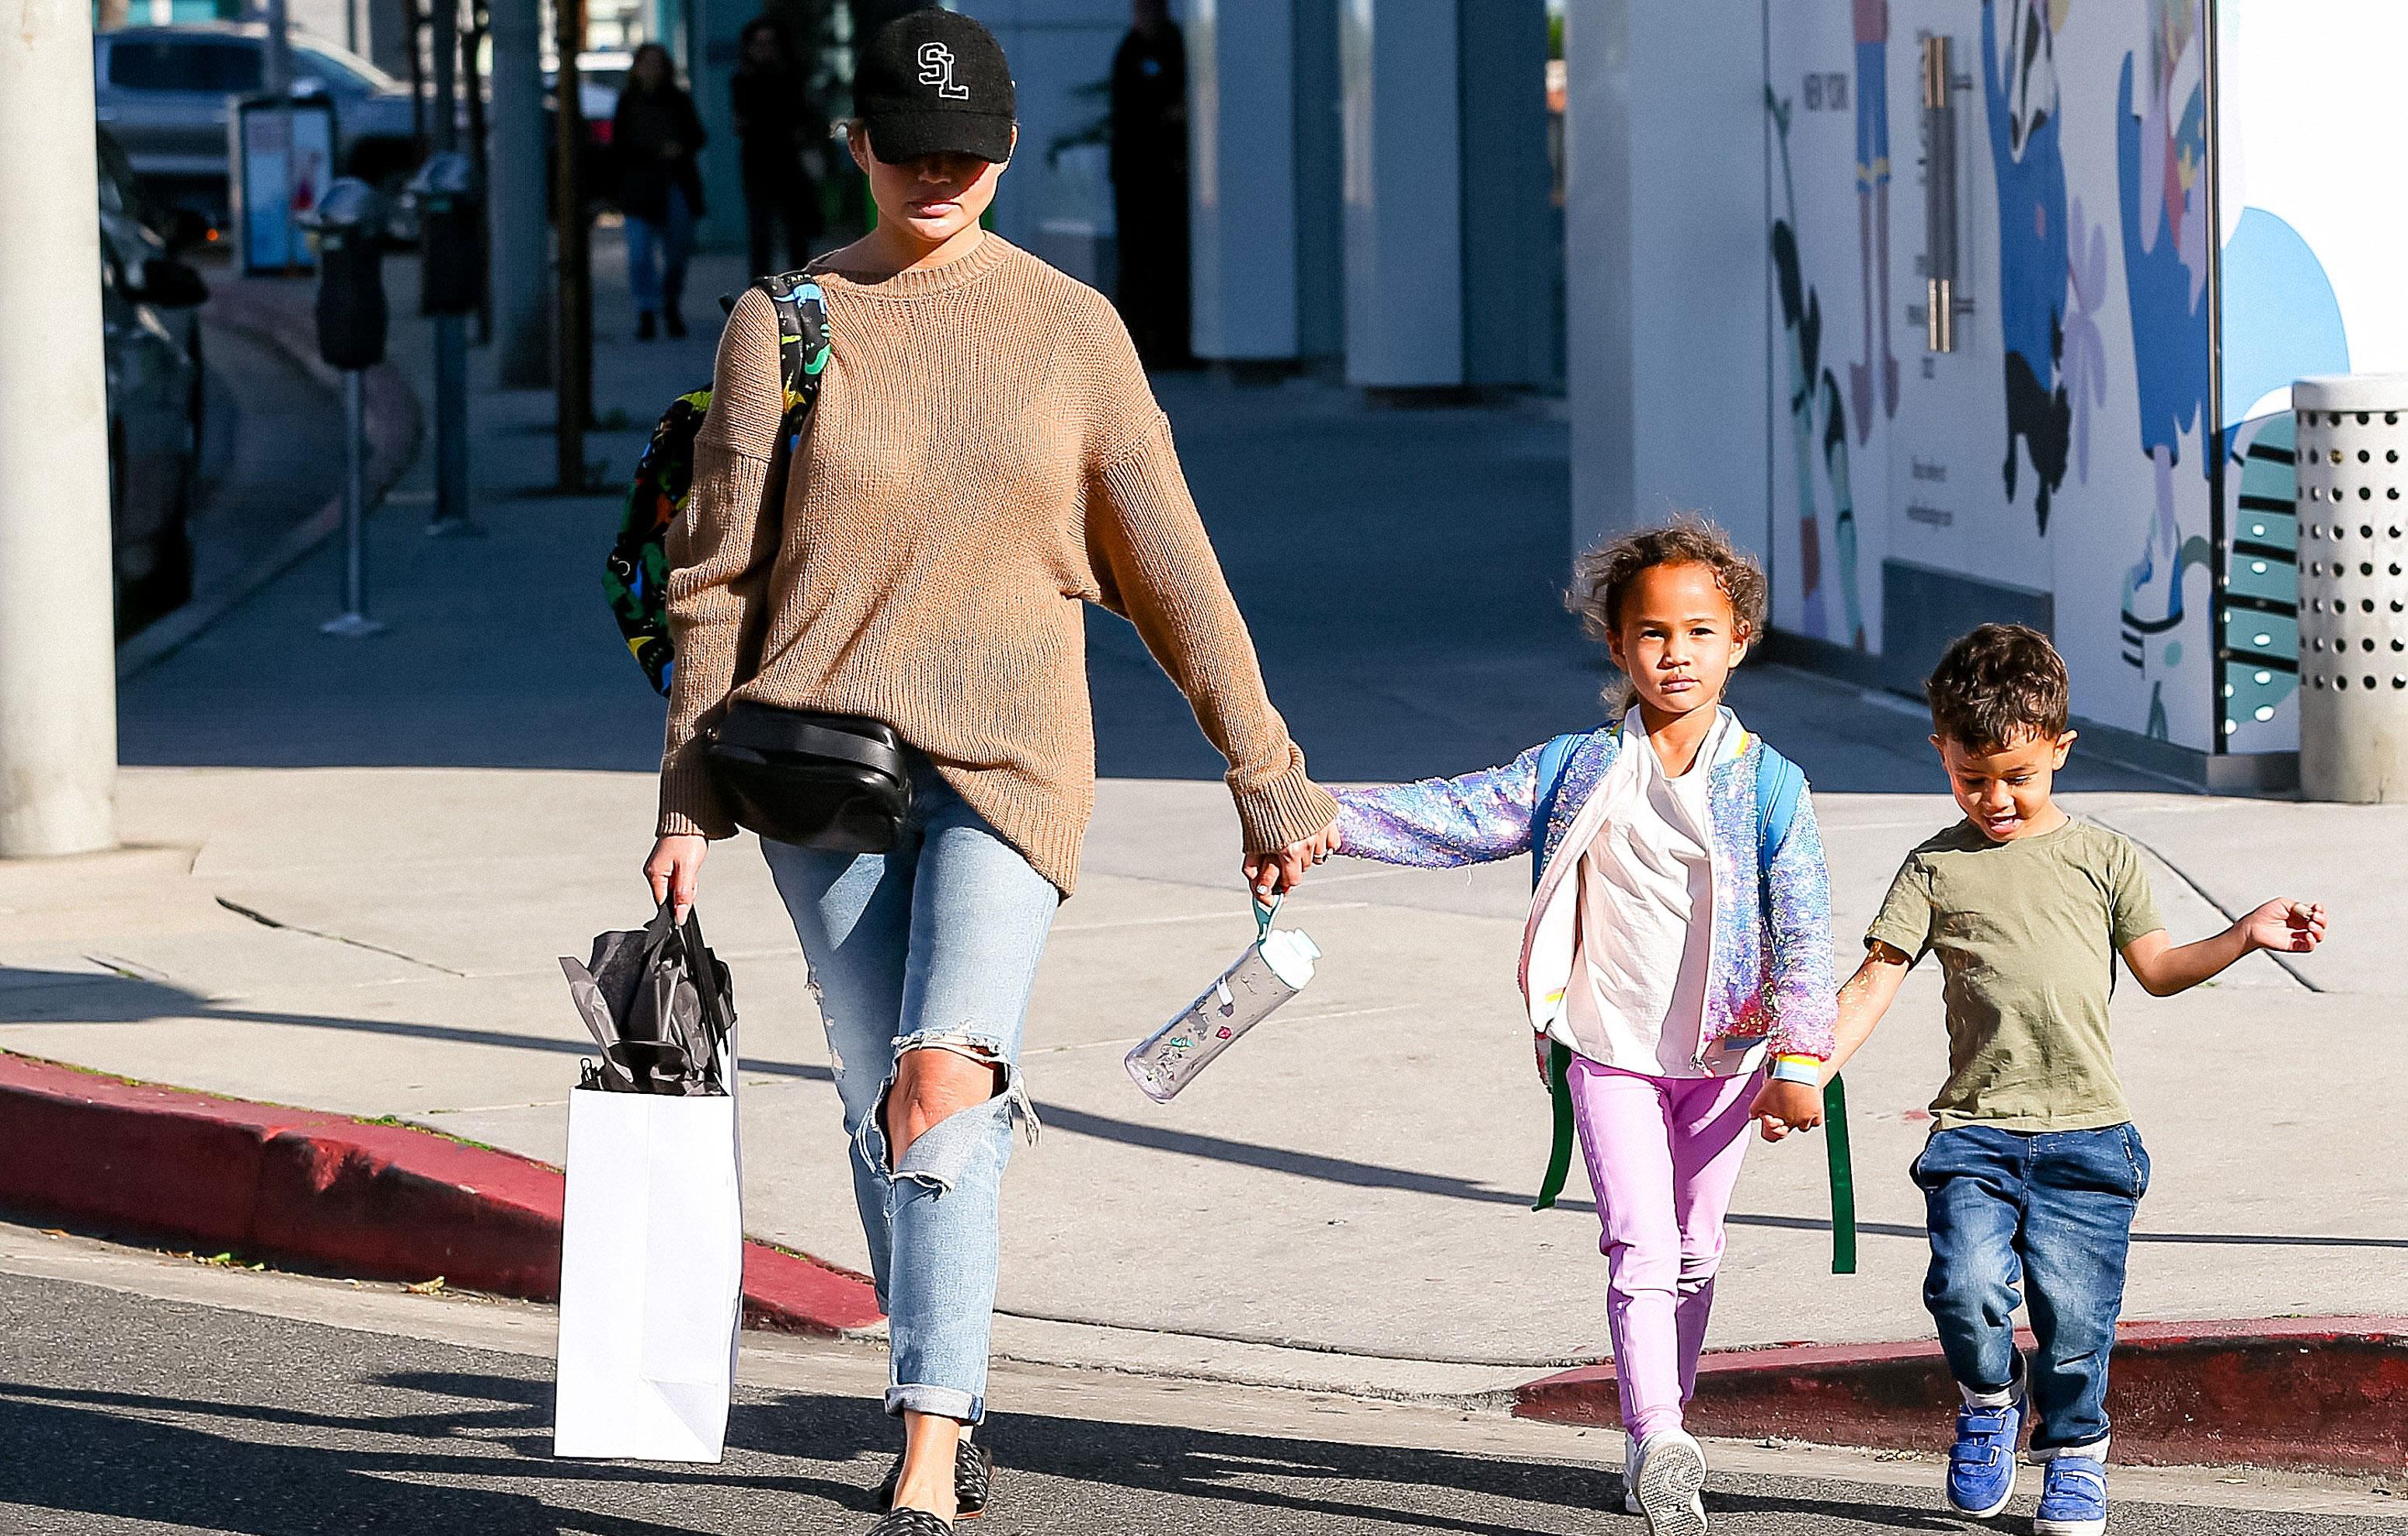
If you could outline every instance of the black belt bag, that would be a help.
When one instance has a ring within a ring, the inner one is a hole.
[[[750,701],[736,701],[707,736],[706,755],[716,783],[738,824],[767,839],[829,852],[882,853],[893,848],[913,798],[904,744],[891,726],[865,717],[785,710]]]

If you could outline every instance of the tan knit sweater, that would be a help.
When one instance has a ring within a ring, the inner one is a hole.
[[[757,290],[738,301],[720,345],[712,403],[696,441],[693,497],[666,536],[668,617],[677,654],[662,773],[659,832],[730,836],[735,827],[711,782],[697,736],[732,697],[879,718],[928,755],[950,784],[1066,896],[1073,887],[1094,797],[1094,731],[1085,675],[1082,603],[1098,603],[1130,619],[1226,758],[1247,851],[1270,851],[1322,830],[1337,813],[1267,697],[1254,651],[1182,479],[1169,433],[1120,319],[1100,295],[992,235],[949,266],[870,281],[823,273],[834,353],[789,480],[781,523],[758,516],[781,403],[774,306]]]

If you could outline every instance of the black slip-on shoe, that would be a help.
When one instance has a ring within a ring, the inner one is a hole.
[[[984,1513],[992,1492],[994,1474],[993,1454],[985,1446],[966,1440],[957,1446],[954,1484],[958,1518],[974,1518]],[[890,1511],[903,1464],[900,1457],[878,1490],[878,1508]]]

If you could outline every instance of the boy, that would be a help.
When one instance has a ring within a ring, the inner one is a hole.
[[[2031,1420],[2033,1457],[2046,1466],[2035,1536],[2100,1536],[2106,1527],[2107,1364],[2125,1280],[2129,1229],[2150,1167],[2117,1080],[2107,1030],[2116,954],[2151,996],[2169,997],[2214,976],[2257,949],[2310,953],[2325,934],[2324,909],[2288,900],[2269,901],[2214,938],[2175,948],[2159,922],[2137,850],[2120,834],[2071,820],[2050,795],[2071,743],[2066,667],[2043,635],[2024,625],[1985,624],[1953,643],[1926,684],[1937,747],[1965,820],[1909,854],[1867,937],[1868,958],[1841,993],[1833,1073],[1874,1028],[1915,961],[1933,952],[1942,966],[1951,1073],[1931,1106],[1935,1127],[1912,1173],[1926,1194],[1932,1256],[1924,1296],[1962,1397],[1946,1482],[1951,1505],[1976,1518],[1997,1514],[2013,1496],[2018,1437]],[[2014,1347],[2012,1313],[2028,1288],[2037,1349],[2027,1364]]]

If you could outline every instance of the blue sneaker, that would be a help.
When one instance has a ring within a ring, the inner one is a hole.
[[[2104,1462],[2089,1457],[2060,1455],[2044,1463],[2043,1489],[2033,1524],[2034,1536],[2103,1536],[2107,1522],[2107,1476]]]
[[[2000,1407],[1960,1406],[1956,1415],[1956,1439],[1950,1453],[1946,1485],[1948,1501],[1959,1514],[1985,1519],[2000,1512],[2013,1498],[2016,1477],[2016,1454],[2027,1409],[2024,1401]]]

